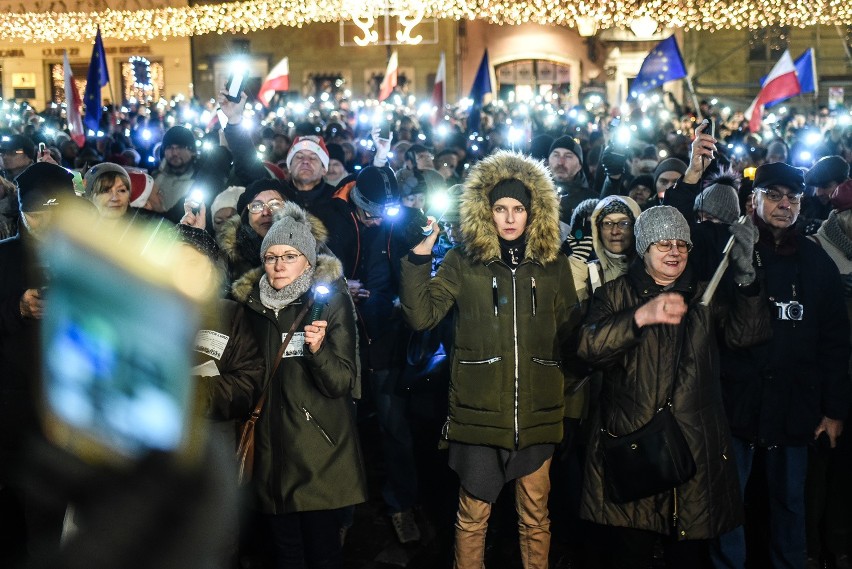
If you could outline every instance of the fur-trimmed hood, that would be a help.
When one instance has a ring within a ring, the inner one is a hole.
[[[599,220],[601,211],[609,204],[614,201],[621,201],[628,207],[633,214],[633,219],[634,223],[641,213],[641,208],[633,199],[626,196],[616,195],[611,195],[600,200],[596,205],[591,215],[591,231],[594,250],[601,264],[605,271],[608,269],[612,259],[607,255],[601,238],[599,226]],[[630,257],[635,250],[635,245],[628,250],[628,257]]]
[[[340,279],[343,275],[343,268],[341,263],[336,257],[325,254],[317,254],[317,265],[315,269],[312,282],[312,286],[317,283],[323,283],[328,284],[333,283]],[[248,272],[234,282],[231,288],[232,296],[237,302],[245,303],[254,290],[256,290],[260,279],[265,277],[265,272],[263,267],[258,267]]]
[[[500,257],[499,237],[492,217],[489,193],[500,181],[512,179],[520,181],[529,189],[531,196],[528,221],[525,234],[526,242],[525,259],[545,264],[557,259],[560,249],[559,204],[557,194],[550,174],[543,163],[521,154],[508,151],[499,151],[487,157],[474,166],[469,174],[460,202],[460,211],[462,238],[465,252],[472,259],[483,262]]]

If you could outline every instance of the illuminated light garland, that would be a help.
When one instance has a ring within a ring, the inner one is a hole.
[[[546,0],[394,0],[397,10],[424,11],[424,17],[454,20],[478,20],[501,25],[528,23],[576,27],[578,19],[594,18],[599,30],[615,27],[627,28],[636,17],[651,16],[663,27],[690,30],[753,29],[775,26],[804,27],[818,25],[852,25],[852,3],[848,0],[685,0],[603,0],[599,2]],[[114,11],[51,13],[0,13],[0,39],[10,41],[50,43],[61,41],[92,41],[100,24],[103,37],[133,41],[142,41],[209,34],[242,34],[283,26],[300,27],[310,24],[351,20],[351,0],[279,1],[250,0],[240,2],[126,11]]]

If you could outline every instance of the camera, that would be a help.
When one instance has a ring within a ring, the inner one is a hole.
[[[801,321],[803,318],[803,313],[804,309],[803,305],[796,301],[792,301],[788,302],[776,302],[774,303],[777,309],[777,319],[782,320]]]

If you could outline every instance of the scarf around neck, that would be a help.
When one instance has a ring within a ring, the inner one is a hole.
[[[276,318],[278,317],[278,312],[290,304],[308,291],[311,287],[314,271],[313,267],[309,267],[305,272],[290,283],[279,290],[273,289],[265,272],[261,277],[259,283],[260,299],[263,306],[270,309],[274,310]]]
[[[836,210],[833,210],[827,219],[818,230],[817,235],[824,238],[841,251],[848,259],[852,260],[852,240],[845,232],[841,226]]]

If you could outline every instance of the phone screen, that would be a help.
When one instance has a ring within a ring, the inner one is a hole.
[[[41,254],[51,270],[51,281],[42,328],[43,405],[48,419],[47,430],[54,442],[87,458],[111,458],[136,459],[151,450],[178,451],[189,443],[193,421],[194,385],[190,378],[192,346],[201,318],[197,304],[171,287],[153,283],[130,272],[72,239],[56,239]]]
[[[390,139],[390,125],[388,121],[383,121],[380,125],[379,138],[386,139]]]
[[[226,84],[227,98],[233,102],[239,102],[241,97],[242,85],[245,77],[245,73],[241,71],[231,73]]]

